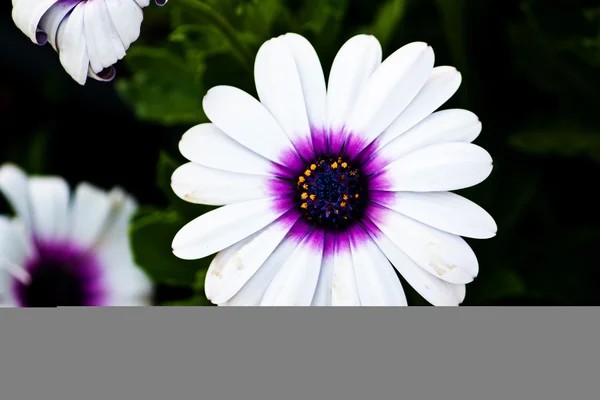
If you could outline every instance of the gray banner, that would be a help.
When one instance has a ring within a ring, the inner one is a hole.
[[[80,400],[260,399],[264,400],[311,399],[424,399],[501,400],[514,399],[600,399],[599,308],[496,308],[298,309],[154,308],[132,309],[1,310],[0,315],[0,398],[9,400],[53,398]]]

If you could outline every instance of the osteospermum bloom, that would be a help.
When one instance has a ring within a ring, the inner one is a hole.
[[[115,75],[113,64],[124,57],[127,49],[139,36],[143,15],[142,8],[150,5],[150,0],[12,0],[12,16],[17,27],[39,46],[49,42],[59,55],[61,64],[70,76],[81,85],[85,84],[88,76],[101,81],[111,81]],[[155,0],[159,6],[166,4],[168,0]]]
[[[5,164],[0,169],[0,190],[16,212],[15,218],[0,215],[0,292],[1,304],[8,306],[36,307],[71,306],[132,306],[149,304],[151,285],[146,276],[135,266],[129,246],[128,231],[129,221],[136,208],[136,202],[119,188],[106,192],[86,183],[80,183],[71,195],[68,185],[64,179],[52,176],[28,177],[15,165]]]
[[[259,101],[235,87],[219,86],[208,91],[202,105],[211,123],[195,126],[183,135],[179,150],[191,162],[178,168],[172,176],[173,192],[189,202],[223,206],[188,223],[177,234],[172,243],[174,254],[183,259],[197,259],[218,252],[206,274],[205,289],[208,299],[220,305],[406,305],[406,298],[395,268],[426,300],[435,305],[459,305],[465,297],[465,287],[478,273],[478,262],[474,253],[462,237],[485,238],[495,236],[496,224],[490,215],[475,203],[448,191],[480,184],[492,171],[492,159],[485,150],[471,143],[481,131],[481,121],[470,111],[453,109],[432,113],[456,93],[462,77],[453,67],[435,67],[432,47],[418,41],[402,47],[382,62],[381,44],[372,36],[358,35],[343,45],[333,63],[327,87],[317,53],[306,39],[293,33],[266,41],[257,54],[254,73]]]

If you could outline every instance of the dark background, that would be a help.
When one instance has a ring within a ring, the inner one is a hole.
[[[455,65],[463,74],[463,85],[445,108],[461,107],[475,112],[483,123],[483,131],[475,143],[487,149],[494,159],[494,171],[488,180],[476,187],[460,192],[487,209],[498,222],[498,236],[486,241],[468,240],[478,256],[481,271],[476,281],[468,286],[465,305],[598,305],[600,217],[596,187],[600,182],[600,122],[599,113],[600,69],[600,2],[578,0],[451,0],[447,1],[417,0],[409,1],[402,21],[384,47],[384,57],[408,41],[421,40],[431,44],[436,54],[436,65]],[[181,123],[167,126],[157,122],[143,122],[115,91],[115,83],[100,83],[90,79],[84,88],[75,83],[63,70],[51,46],[37,47],[12,24],[10,1],[0,5],[0,162],[13,161],[31,173],[60,174],[72,184],[85,180],[105,188],[121,184],[143,204],[164,207],[167,200],[156,184],[156,168],[160,149],[180,161],[176,142],[191,124]],[[343,18],[343,29],[328,48],[317,46],[327,72],[337,48],[359,28],[372,19],[383,2],[353,0]],[[142,40],[159,40],[168,32],[160,22],[144,21]],[[206,77],[207,87],[240,77]],[[119,78],[133,73],[123,61],[117,65]],[[413,293],[409,293],[411,304],[425,304]],[[292,12],[303,2],[287,1]],[[286,30],[275,23],[272,36]],[[181,296],[181,292],[168,290],[165,297]],[[251,90],[252,77],[249,72],[244,78]],[[8,210],[0,203],[1,212]],[[308,36],[314,42],[320,39]]]

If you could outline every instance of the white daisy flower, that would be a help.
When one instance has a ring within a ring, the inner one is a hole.
[[[203,101],[204,112],[212,122],[195,126],[183,135],[179,149],[190,162],[178,168],[172,176],[172,190],[185,201],[224,206],[205,214],[185,225],[176,235],[172,244],[174,254],[183,259],[199,259],[218,252],[208,271],[205,283],[206,296],[217,305],[368,305],[407,305],[407,301],[395,269],[428,301],[435,305],[459,305],[465,297],[465,286],[479,273],[476,255],[461,237],[492,238],[498,230],[492,217],[478,205],[449,191],[480,184],[492,171],[492,159],[485,150],[471,143],[481,131],[481,123],[472,112],[456,109],[433,112],[455,94],[462,77],[453,67],[434,67],[434,52],[426,43],[416,42],[402,47],[382,62],[382,49],[374,36],[358,35],[343,45],[333,63],[327,87],[318,57],[310,42],[295,33],[268,40],[259,50],[255,64],[255,82],[260,101],[234,87],[220,86],[210,89]]]
[[[143,15],[142,8],[150,5],[150,0],[12,0],[12,16],[17,27],[39,46],[49,42],[59,55],[61,64],[70,76],[81,85],[85,84],[87,76],[102,81],[111,81],[115,75],[113,64],[124,57],[127,49],[139,36]],[[166,4],[168,0],[155,0],[159,6]]]
[[[108,193],[87,183],[79,184],[72,195],[65,180],[59,177],[27,177],[23,171],[11,164],[5,164],[0,169],[0,190],[16,212],[15,219],[0,215],[0,303],[5,306],[38,307],[69,306],[129,306],[149,304],[151,284],[144,274],[135,266],[129,245],[128,232],[129,221],[137,207],[134,200],[117,187]]]

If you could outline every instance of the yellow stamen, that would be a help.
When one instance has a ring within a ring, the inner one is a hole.
[[[302,176],[300,176],[298,180],[299,180],[300,183],[305,182],[305,178]]]
[[[301,198],[304,199],[308,198],[308,194],[305,192],[301,194]]]
[[[304,190],[308,189],[308,184],[304,184],[302,187],[304,188],[302,189],[306,189]]]
[[[342,201],[340,204],[340,208],[341,206],[342,208],[346,206],[346,202]]]
[[[309,176],[311,175],[311,172],[308,168],[304,173],[304,175]]]
[[[308,204],[306,203],[302,203],[301,206],[301,208],[306,209],[308,208]]]
[[[343,200],[348,200],[348,195],[346,194],[343,195]]]
[[[312,194],[309,196],[312,201],[314,201],[316,197],[316,195]]]
[[[315,164],[311,164],[310,166],[310,170],[314,171],[316,169],[316,165]]]
[[[359,198],[359,194],[357,194],[359,193],[355,194],[354,198],[355,196],[355,198]]]
[[[347,168],[348,164],[346,162],[342,162],[341,164],[342,168]]]

